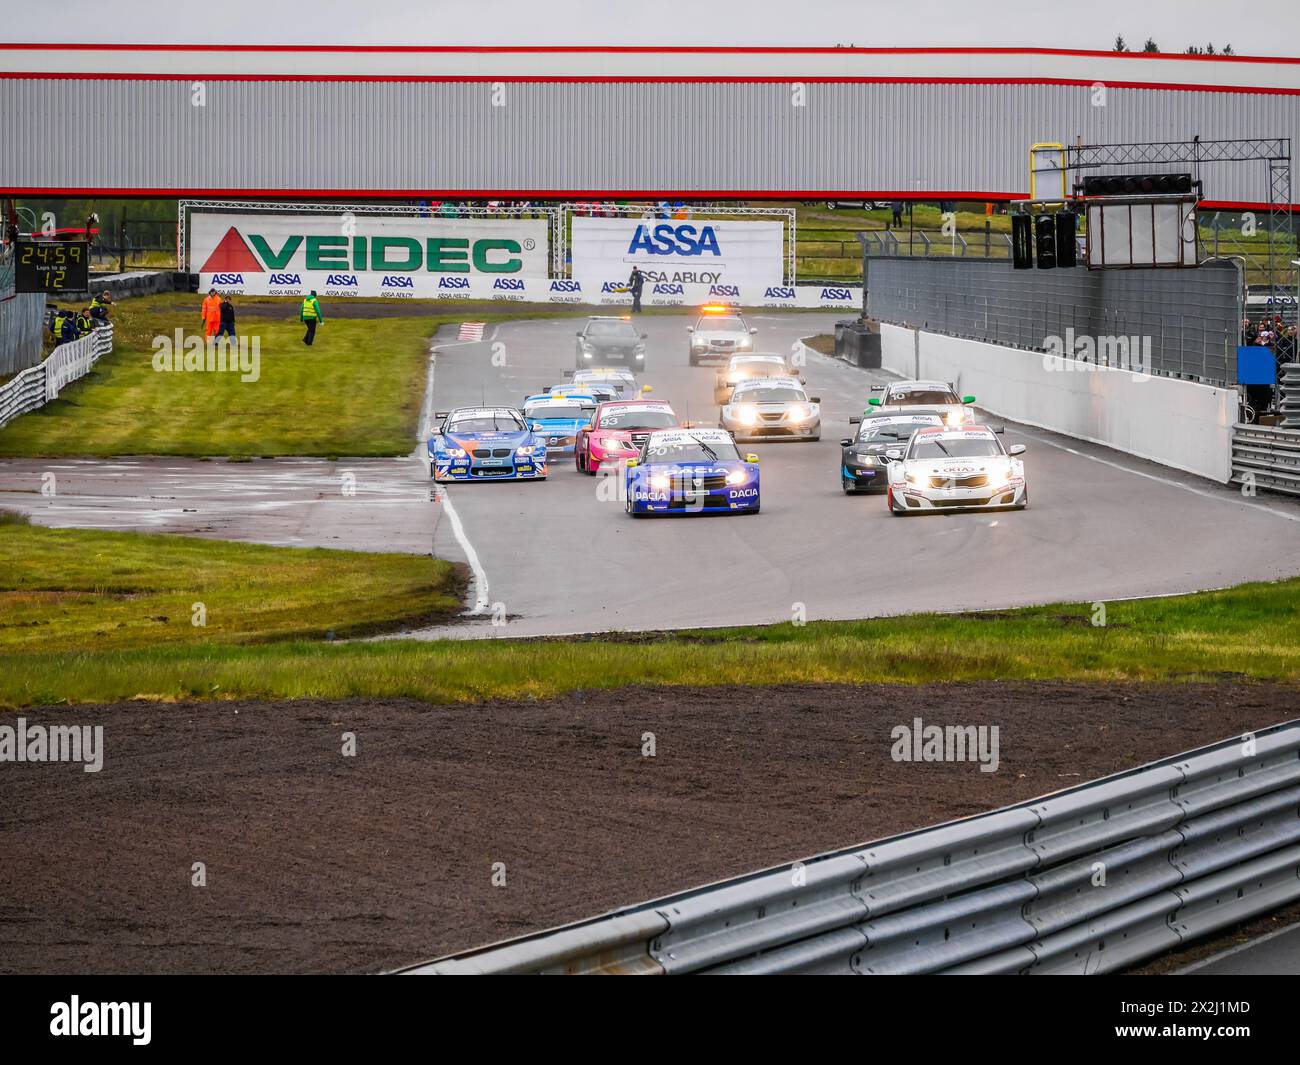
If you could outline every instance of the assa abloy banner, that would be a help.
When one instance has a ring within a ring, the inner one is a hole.
[[[780,286],[784,277],[784,224],[778,221],[682,220],[574,217],[572,221],[571,252],[572,276],[585,282],[600,282],[611,278],[626,279],[636,265],[651,282],[671,284],[708,284]]]

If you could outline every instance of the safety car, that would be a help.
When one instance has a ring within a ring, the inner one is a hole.
[[[575,348],[576,368],[581,369],[614,361],[641,367],[645,364],[646,335],[639,333],[629,318],[592,316],[578,333]]]
[[[752,351],[753,337],[759,330],[749,327],[743,316],[734,308],[724,305],[707,305],[701,308],[701,312],[694,325],[686,327],[689,335],[688,350],[689,365],[699,366],[707,359],[726,358],[733,354]]]

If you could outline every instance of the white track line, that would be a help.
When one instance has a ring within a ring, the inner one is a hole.
[[[450,522],[453,534],[471,569],[475,603],[469,615],[476,615],[485,611],[490,604],[488,577],[444,486],[433,484],[433,490]],[[441,349],[454,346],[482,343],[495,337],[496,329],[493,325],[491,338],[475,341],[456,341],[431,347],[426,384],[425,400],[420,421],[417,454],[422,462],[427,464],[427,442],[433,414],[433,392],[436,356]]]

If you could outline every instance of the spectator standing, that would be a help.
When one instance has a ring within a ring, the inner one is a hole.
[[[220,319],[217,337],[227,336],[233,339],[236,338],[235,318],[235,310],[231,298],[227,295],[222,301],[220,307]]]
[[[902,201],[896,200],[891,202],[891,210],[892,226],[897,227],[901,226],[903,215],[903,205]]]
[[[641,313],[641,298],[644,282],[644,275],[640,272],[639,267],[634,265],[628,281],[628,287],[632,295],[632,313]]]
[[[62,311],[58,337],[58,343],[69,343],[75,341],[78,337],[77,318],[71,311]]]
[[[316,291],[312,290],[309,296],[303,300],[300,315],[300,321],[304,323],[306,328],[303,343],[308,346],[313,346],[316,331],[318,324],[323,321],[323,316],[317,296]]]
[[[214,287],[203,301],[201,309],[201,316],[204,326],[206,337],[214,337],[219,327],[220,321],[220,297]]]
[[[89,307],[86,307],[77,315],[75,324],[76,332],[78,339],[87,335],[94,329],[94,321],[91,316]]]

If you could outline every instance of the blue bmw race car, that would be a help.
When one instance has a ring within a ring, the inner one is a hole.
[[[576,436],[579,429],[589,424],[596,410],[596,399],[587,393],[568,393],[561,396],[542,394],[530,396],[524,402],[524,415],[530,427],[544,438],[549,456],[573,456]]]
[[[759,473],[756,454],[740,455],[730,434],[720,429],[670,429],[651,433],[636,458],[626,462],[626,512],[636,517],[652,514],[757,513],[760,508]]]
[[[547,475],[547,449],[543,437],[533,431],[519,410],[507,407],[462,407],[438,416],[439,424],[428,444],[431,477],[436,482],[491,480],[544,479]]]

